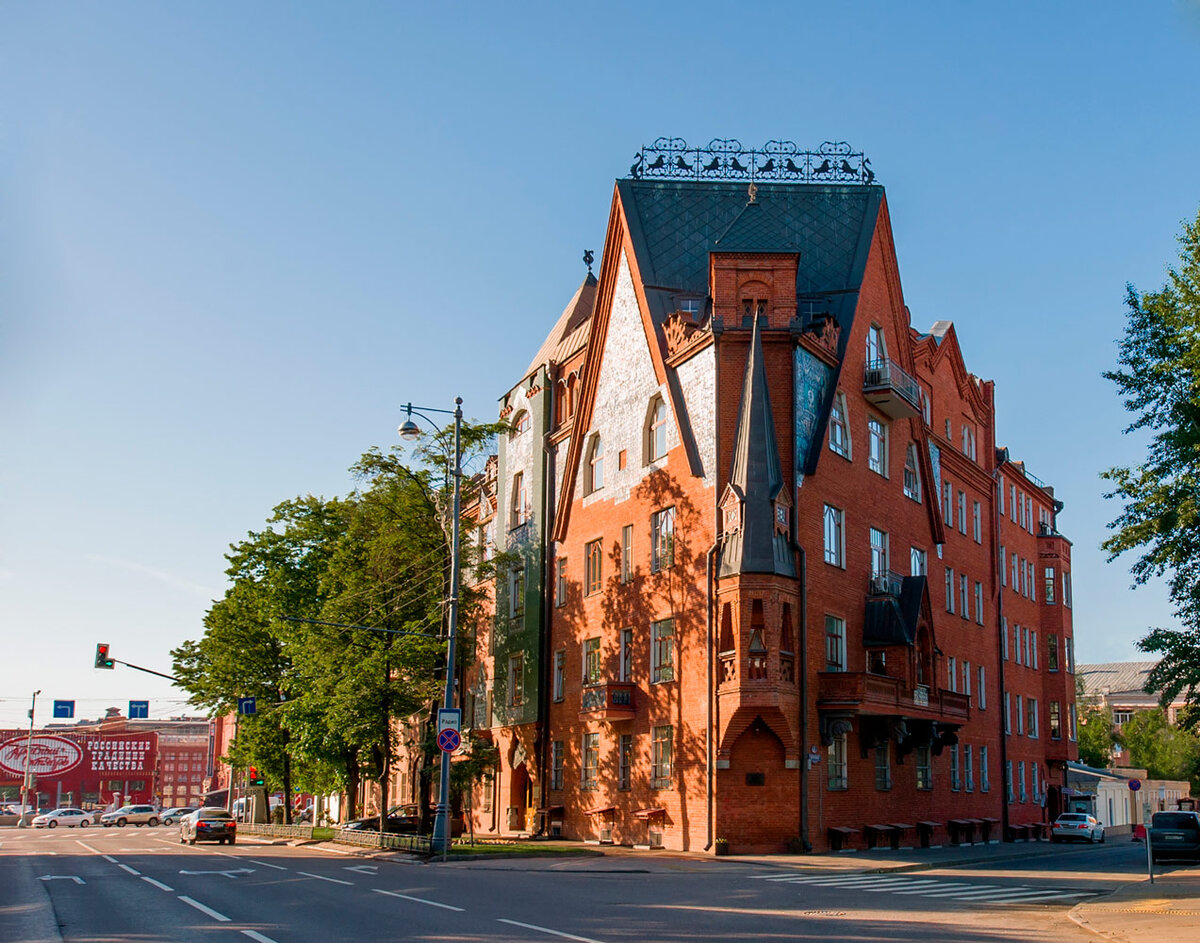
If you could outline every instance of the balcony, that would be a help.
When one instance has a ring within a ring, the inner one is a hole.
[[[904,575],[893,571],[875,574],[870,577],[869,590],[870,595],[877,596],[888,596],[899,597],[903,587]]]
[[[970,697],[943,689],[931,691],[926,685],[919,685],[913,690],[907,689],[898,678],[866,672],[819,672],[818,677],[818,708],[825,710],[839,710],[871,715],[894,715],[947,722],[964,723],[970,718]]]
[[[580,716],[581,720],[605,721],[616,721],[632,719],[636,714],[634,684],[627,682],[603,682],[584,687],[582,692]]]
[[[917,381],[891,359],[868,361],[864,368],[863,394],[869,401],[892,419],[912,418],[920,414],[920,389]]]

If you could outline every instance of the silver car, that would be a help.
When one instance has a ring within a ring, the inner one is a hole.
[[[1051,836],[1051,842],[1060,842],[1066,840],[1085,840],[1091,843],[1104,842],[1104,828],[1093,816],[1083,813],[1063,813],[1053,822]]]
[[[59,826],[70,827],[88,827],[91,823],[90,814],[78,808],[59,808],[33,818],[32,824],[36,828],[55,828]]]
[[[159,813],[153,805],[128,805],[114,811],[102,814],[100,818],[100,824],[106,827],[114,826],[123,827],[127,824],[142,825],[153,827],[157,826],[160,820]]]

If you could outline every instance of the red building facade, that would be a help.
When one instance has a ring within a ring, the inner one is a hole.
[[[1057,811],[1075,736],[1069,541],[1058,532],[1055,494],[995,444],[995,386],[969,373],[950,321],[915,330],[902,293],[885,195],[864,159],[841,146],[788,158],[789,178],[780,152],[742,152],[736,173],[725,152],[688,150],[666,143],[616,184],[599,277],[582,288],[517,389],[521,406],[549,419],[542,461],[545,560],[536,612],[522,604],[520,628],[535,624],[538,688],[537,718],[523,717],[520,758],[527,771],[526,813],[476,825],[495,832],[543,831],[591,840],[698,850],[756,851],[1024,837]],[[502,667],[488,660],[516,623],[500,592],[493,626],[473,684],[488,705]],[[503,502],[531,479],[501,452],[497,485],[499,525],[526,526]],[[499,740],[512,737],[489,706],[474,722]]]

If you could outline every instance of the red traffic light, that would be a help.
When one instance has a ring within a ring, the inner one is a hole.
[[[96,645],[95,664],[95,668],[113,669],[114,665],[114,661],[109,655],[109,651],[110,647],[108,643],[100,643]]]

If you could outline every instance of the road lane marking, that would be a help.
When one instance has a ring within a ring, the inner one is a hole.
[[[143,880],[164,891],[173,892],[173,888],[153,878],[146,876],[142,876],[142,880]]]
[[[141,876],[140,872],[125,864],[118,863],[118,867],[135,876]]]
[[[105,859],[111,863],[117,864],[118,863],[117,859],[111,856],[106,854],[100,855]]]
[[[343,869],[357,872],[367,874],[371,876],[377,876],[378,866],[372,865],[356,865],[354,866],[344,866]]]
[[[306,876],[348,886],[354,886],[352,882],[320,875],[308,872],[299,871],[296,873]]]
[[[372,891],[385,895],[403,899],[456,912],[465,912],[464,908],[459,907],[391,891],[376,888]]]
[[[219,874],[231,879],[236,879],[234,875],[243,874],[249,874],[254,873],[254,869],[241,868],[236,869],[205,871],[180,870],[178,873],[188,875],[200,875]]]
[[[287,868],[255,859],[245,859],[253,863],[265,867],[278,870],[290,870]]]
[[[178,899],[199,910],[214,919],[221,922],[229,922],[230,918],[185,895],[179,895]]]
[[[1017,890],[1013,888],[1003,888],[993,885],[976,885],[952,890],[932,889],[920,896],[932,898],[946,898],[967,899],[974,895]]]
[[[503,918],[498,918],[499,922],[556,936],[562,938],[578,941],[581,943],[601,943],[593,939],[578,936],[547,928],[520,922]]]
[[[1045,891],[1045,892],[1026,894],[1011,901],[1019,903],[1039,901],[1045,899],[1059,899],[1077,897],[1087,897],[1096,896],[1096,892],[1080,892],[1076,891],[1066,892]],[[988,901],[991,902],[1008,902],[1010,898],[1006,898],[1000,901]]]
[[[853,880],[845,880],[809,882],[809,886],[841,888],[859,888],[869,890],[879,888],[885,888],[912,885],[915,881],[919,883],[938,883],[930,879],[922,881],[911,878],[880,878],[872,877]]]
[[[241,931],[243,934],[260,943],[276,943],[278,942],[256,931],[247,929]]]
[[[90,846],[84,842],[76,839],[76,843],[88,851],[94,854],[100,854],[97,849]]]
[[[930,892],[935,888],[927,887],[910,890],[903,890],[892,892],[898,895],[915,895],[930,896]],[[941,884],[939,890],[948,890],[956,888],[961,890],[980,886],[967,883],[948,883]]]
[[[71,880],[80,885],[86,884],[86,881],[80,877],[71,875],[45,875],[39,879],[43,881],[59,880],[57,879]]]

